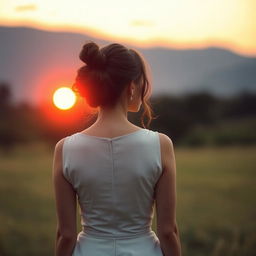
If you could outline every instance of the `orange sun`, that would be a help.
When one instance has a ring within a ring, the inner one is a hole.
[[[68,87],[61,87],[56,90],[53,95],[53,101],[55,106],[60,109],[65,110],[69,109],[73,107],[76,101],[76,96],[74,92]]]

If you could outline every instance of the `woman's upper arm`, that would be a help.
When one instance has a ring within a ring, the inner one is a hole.
[[[58,221],[57,226],[57,231],[59,235],[66,237],[72,238],[76,237],[77,233],[76,226],[76,210],[77,208],[76,193],[71,184],[67,181],[63,175],[63,167],[62,154],[64,139],[62,139],[56,144],[54,152],[53,163],[53,181],[55,200],[56,205],[57,221]]]
[[[166,135],[162,133],[159,133],[159,136],[161,148],[162,172],[162,174],[159,179],[156,185],[155,192],[156,207],[157,225],[157,231],[158,235],[163,235],[168,234],[172,232],[175,232],[176,228],[176,164],[173,144],[171,139]]]

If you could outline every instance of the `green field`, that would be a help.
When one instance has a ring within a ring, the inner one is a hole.
[[[255,205],[256,185],[256,146],[246,147],[202,148],[193,149],[187,148],[176,148],[177,178],[177,220],[180,232],[183,256],[210,256],[224,255],[251,256],[256,255],[256,209]],[[54,249],[56,225],[56,217],[52,181],[52,167],[53,147],[38,143],[39,144],[17,147],[12,155],[0,155],[0,252],[0,256],[33,255],[40,256],[53,255]],[[80,229],[80,221],[78,217],[78,229]],[[155,218],[154,220],[153,230],[155,230]]]

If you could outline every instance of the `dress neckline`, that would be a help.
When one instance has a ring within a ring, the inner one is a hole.
[[[131,133],[126,134],[110,138],[108,137],[103,137],[91,135],[86,134],[81,132],[77,132],[76,134],[90,138],[93,138],[103,140],[112,141],[123,138],[135,135],[143,131],[145,131],[149,129],[142,128],[140,129],[138,129],[138,130]]]

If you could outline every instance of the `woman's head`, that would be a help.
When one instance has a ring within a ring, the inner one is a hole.
[[[122,45],[116,43],[110,44],[100,49],[96,43],[91,41],[85,43],[80,53],[79,58],[87,65],[85,65],[78,69],[75,83],[73,85],[72,89],[86,99],[87,103],[92,107],[113,107],[125,98],[121,97],[127,91],[128,106],[127,111],[135,112],[139,111],[140,105],[142,103],[144,110],[141,119],[143,127],[145,127],[143,119],[145,115],[148,119],[147,126],[151,122],[152,116],[152,110],[148,101],[151,91],[151,86],[146,71],[146,66],[142,56],[135,49],[129,49]],[[129,98],[133,95],[133,99]]]

